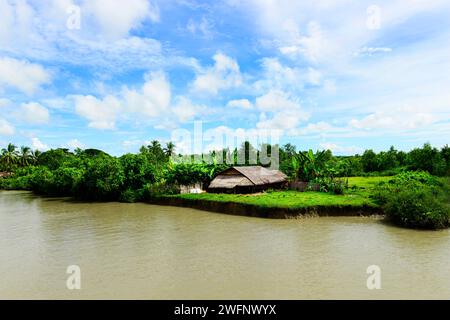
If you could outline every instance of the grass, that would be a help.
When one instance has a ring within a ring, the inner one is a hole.
[[[349,179],[349,188],[344,195],[338,195],[320,192],[275,191],[271,191],[252,195],[228,194],[211,194],[207,193],[199,194],[184,194],[169,196],[189,200],[201,200],[219,202],[230,202],[254,205],[262,207],[285,208],[293,209],[311,207],[342,207],[346,206],[357,207],[367,206],[374,207],[378,207],[370,197],[371,189],[380,181],[388,180],[390,177],[353,177]]]

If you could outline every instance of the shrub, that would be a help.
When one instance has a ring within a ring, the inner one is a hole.
[[[379,184],[375,190],[374,197],[382,206],[388,220],[397,225],[410,228],[431,229],[442,229],[450,226],[450,214],[449,207],[447,203],[447,194],[444,185],[436,177],[424,172],[407,172],[401,174],[386,182]]]
[[[133,203],[140,201],[143,199],[144,189],[135,190],[129,189],[127,189],[120,194],[119,200],[120,202]]]
[[[411,228],[430,229],[440,229],[448,227],[450,214],[448,206],[441,200],[436,191],[429,187],[424,187],[423,189],[417,190],[406,188],[401,189],[397,192],[387,197],[387,200],[384,206],[384,210],[389,220],[397,225]]]
[[[339,179],[333,178],[316,178],[308,185],[308,189],[310,190],[314,190],[314,185],[319,185],[319,191],[328,193],[332,193],[340,195],[340,194],[344,194],[345,189],[349,188],[348,187],[348,180]]]
[[[179,194],[180,192],[180,188],[175,184],[169,183],[165,181],[161,181],[163,182],[158,182],[150,184],[147,184],[143,191],[143,199],[147,200],[151,200],[159,197],[163,195],[168,195]]]

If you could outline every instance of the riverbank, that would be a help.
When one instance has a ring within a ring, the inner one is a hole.
[[[162,196],[149,202],[152,204],[190,208],[205,211],[222,213],[232,215],[277,219],[283,219],[294,218],[302,216],[354,216],[365,216],[382,215],[382,211],[378,206],[370,204],[354,205],[318,205],[296,206],[283,206],[276,203],[272,205],[259,205],[250,203],[240,202],[236,199],[228,201],[220,201],[198,197],[202,195],[196,195],[196,197],[182,197],[186,195],[175,196]],[[274,192],[275,195],[286,193],[287,192]],[[254,198],[262,197],[263,196],[255,195]]]
[[[349,179],[349,188],[344,195],[337,195],[329,193],[319,192],[273,191],[256,194],[245,195],[241,194],[211,194],[207,193],[197,194],[186,194],[161,196],[151,201],[153,204],[192,208],[202,210],[235,215],[277,219],[290,218],[306,215],[325,216],[363,216],[382,215],[382,210],[373,200],[370,196],[373,187],[378,183],[389,179],[391,177],[354,177]]]

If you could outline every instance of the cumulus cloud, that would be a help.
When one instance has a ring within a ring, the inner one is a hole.
[[[32,149],[41,151],[45,151],[49,149],[49,147],[45,144],[38,138],[37,137],[33,137],[31,140],[31,143]]]
[[[141,113],[149,117],[157,117],[167,110],[171,101],[171,89],[170,84],[166,78],[165,74],[161,72],[154,72],[156,73],[151,73],[146,76],[146,81],[142,87],[138,90],[125,88],[123,94],[125,109],[129,111]]]
[[[159,21],[159,9],[156,4],[153,3],[146,0],[129,0],[125,3],[121,0],[91,0],[85,2],[82,7],[81,10],[92,16],[93,23],[97,23],[100,29],[105,36],[113,39],[122,38],[128,35],[131,30],[137,28],[146,20],[157,22]]]
[[[79,96],[74,96],[75,107],[76,113],[85,118],[89,121],[89,127],[100,129],[114,129],[116,123],[117,115],[120,109],[120,101],[113,96],[109,95],[103,98],[102,100],[90,95],[84,96],[77,95]]]
[[[7,121],[1,118],[0,119],[0,135],[4,135],[6,136],[13,135],[15,131],[15,128]]]
[[[281,90],[273,89],[264,95],[257,98],[255,105],[259,110],[264,111],[270,111],[296,109],[300,107],[299,103],[291,98],[288,94]]]
[[[261,113],[259,121],[255,126],[259,129],[282,130],[287,130],[294,129],[298,127],[302,121],[305,121],[309,119],[309,114],[300,110],[290,109],[277,112],[269,119],[265,113]]]
[[[188,98],[184,97],[177,97],[175,104],[172,109],[173,114],[177,117],[180,122],[184,122],[188,121],[192,119],[197,115],[206,112],[207,108],[206,106],[201,105],[197,105],[191,102]]]
[[[247,99],[238,99],[234,100],[230,100],[227,104],[227,107],[236,108],[248,109],[252,109],[253,108],[253,104]]]
[[[50,73],[40,65],[28,62],[24,60],[17,60],[12,58],[4,57],[0,59],[0,87],[11,87],[30,95],[32,94],[42,85],[50,82]]]
[[[182,123],[190,120],[198,115],[207,113],[208,108],[203,105],[193,103],[190,99],[184,96],[178,96],[172,97],[172,92],[170,83],[166,76],[163,72],[150,72],[145,77],[145,81],[140,87],[134,88],[130,88],[125,85],[117,95],[108,95],[102,98],[98,98],[93,96],[73,96],[75,103],[75,109],[78,114],[88,120],[90,127],[98,129],[115,129],[118,120],[128,121],[132,120],[136,123],[147,125],[153,125],[155,128],[162,129],[174,128],[178,123]]]
[[[217,53],[212,57],[215,62],[213,66],[198,73],[192,87],[195,91],[204,92],[212,94],[217,94],[221,90],[239,87],[242,83],[242,77],[238,63],[233,59],[226,55],[221,53]]]
[[[31,102],[29,103],[25,103],[21,105],[20,110],[20,114],[19,116],[21,119],[29,124],[45,124],[49,122],[50,116],[48,109],[36,102]]]

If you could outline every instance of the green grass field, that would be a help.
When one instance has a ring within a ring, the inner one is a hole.
[[[290,209],[320,206],[350,206],[359,207],[366,206],[375,207],[377,206],[370,197],[371,189],[379,182],[387,180],[391,177],[353,177],[349,179],[349,188],[344,195],[337,195],[320,192],[275,191],[271,191],[252,195],[228,194],[211,194],[207,193],[199,194],[183,194],[170,196],[190,200],[202,200],[220,202],[231,202],[247,204],[263,207],[269,207],[292,208]]]

